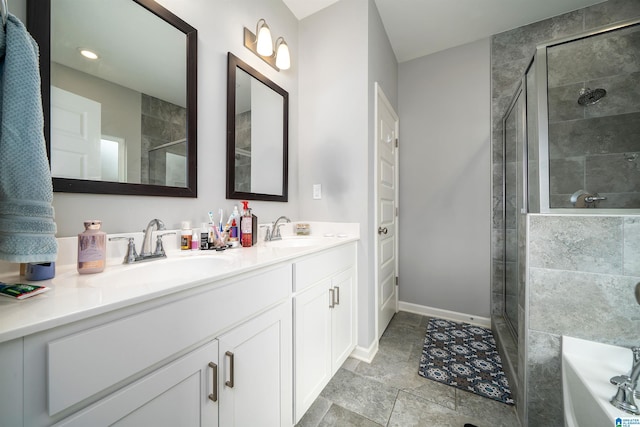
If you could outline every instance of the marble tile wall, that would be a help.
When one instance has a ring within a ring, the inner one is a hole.
[[[141,94],[141,131],[142,135],[141,142],[141,183],[146,184],[165,185],[165,169],[164,156],[157,156],[160,160],[150,161],[149,150],[164,144],[186,138],[186,109],[177,105],[173,104],[146,94]],[[186,151],[184,146],[174,148],[175,154],[186,155]]]
[[[640,208],[640,148],[637,143],[640,133],[640,54],[640,25],[608,33],[552,47],[548,49],[549,107],[549,136],[550,176],[551,207],[566,208],[572,207],[571,194],[580,189],[586,189],[607,197],[606,201],[600,202],[600,207],[613,208],[625,207]],[[581,88],[604,88],[608,93],[595,104],[584,106],[577,102]]]
[[[560,368],[561,336],[566,335],[610,344],[630,347],[640,343],[640,309],[634,297],[635,286],[640,280],[639,256],[640,250],[640,216],[580,216],[531,214],[529,218],[528,242],[529,262],[527,298],[528,315],[526,377],[527,387],[528,421],[530,426],[547,426],[563,416]]]
[[[504,311],[505,241],[507,237],[504,224],[502,119],[516,88],[534,53],[537,45],[606,25],[640,17],[640,3],[636,0],[610,0],[599,4],[535,23],[493,36],[491,57],[492,79],[492,203],[492,282],[491,309],[492,317],[497,321]],[[522,425],[536,427],[557,426],[557,420],[562,418],[562,408],[557,405],[559,391],[559,335],[552,331],[529,329],[531,311],[526,298],[528,289],[524,286],[520,289],[519,306],[519,334],[517,340],[517,361],[504,363],[508,367],[515,367],[516,371],[508,374],[517,378],[518,386],[516,394],[518,414]],[[640,235],[633,217],[628,217],[623,224],[627,233],[621,242],[624,247],[624,254],[636,253],[625,258],[622,275],[632,276],[637,275],[640,268]],[[527,240],[527,233],[530,241],[538,239],[537,233],[546,227],[542,226],[533,231],[524,229],[516,237],[521,248]],[[584,263],[567,253],[557,253],[556,258],[564,257],[577,263],[573,271],[576,278]],[[581,320],[558,312],[555,316],[570,325]],[[558,295],[557,305],[562,306],[565,298],[570,296]],[[498,343],[503,348],[513,348],[514,342]],[[502,352],[508,358],[513,358],[513,351]],[[598,273],[587,271],[589,281]],[[543,225],[548,217],[541,216],[539,220]],[[587,217],[575,216],[578,223]],[[601,123],[593,122],[591,126],[597,127]],[[540,295],[547,291],[540,287]],[[510,334],[499,334],[499,339]],[[552,268],[544,267],[545,270],[557,271]],[[611,122],[609,128],[617,128]],[[531,266],[530,273],[536,268]],[[619,286],[610,285],[619,290]],[[612,135],[611,140],[618,138]]]

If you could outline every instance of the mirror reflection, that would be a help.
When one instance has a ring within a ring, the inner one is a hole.
[[[287,183],[288,93],[229,52],[228,99],[227,198],[236,199],[287,201]]]
[[[41,47],[45,133],[49,144],[54,190],[59,191],[180,196],[196,197],[196,30],[152,0],[28,0],[29,27]]]

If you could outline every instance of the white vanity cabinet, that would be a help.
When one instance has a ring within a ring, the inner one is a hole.
[[[278,427],[292,425],[292,382],[291,263],[277,266],[192,289],[182,297],[170,296],[24,337],[24,381],[24,425],[34,426],[141,425],[166,426],[230,426],[257,425],[250,422],[259,418],[259,425]]]
[[[295,395],[295,422],[298,422],[353,350],[356,343],[356,248],[354,242],[294,263],[294,299]]]

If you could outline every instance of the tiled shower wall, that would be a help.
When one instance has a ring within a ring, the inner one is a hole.
[[[634,297],[635,286],[640,280],[640,216],[601,216],[549,215],[531,214],[528,219],[528,240],[529,264],[526,303],[528,307],[527,318],[528,328],[525,332],[527,344],[526,359],[526,378],[528,426],[555,426],[563,416],[561,370],[561,336],[565,335],[605,343],[629,347],[640,345],[640,307]]]
[[[141,128],[142,132],[141,163],[141,182],[145,184],[165,185],[165,166],[163,156],[158,156],[160,161],[149,162],[149,149],[168,143],[186,138],[186,109],[179,106],[149,95],[141,94]],[[185,144],[180,144],[167,151],[186,156]]]
[[[496,35],[492,39],[491,63],[492,67],[492,144],[493,182],[492,267],[492,294],[491,307],[494,324],[499,325],[504,323],[501,318],[504,307],[504,248],[505,236],[503,218],[503,154],[501,120],[520,80],[535,51],[537,45],[613,23],[640,17],[640,2],[636,0],[609,0],[609,1]],[[515,374],[519,379],[516,396],[519,417],[523,425],[534,427],[557,426],[562,417],[561,399],[557,399],[557,393],[562,389],[558,386],[560,379],[558,366],[559,334],[551,331],[527,330],[526,316],[531,316],[531,305],[527,311],[526,288],[522,286],[519,307],[520,312],[519,335],[517,346],[518,361],[507,361],[505,368],[518,366],[517,371],[508,373],[512,378]],[[553,216],[536,216],[541,226],[528,230],[528,240],[532,242],[539,240],[538,233]],[[555,313],[556,318],[548,320],[572,324],[580,321],[560,313]],[[578,216],[564,216],[564,218],[580,223],[590,224],[588,217]],[[522,231],[516,236],[509,236],[523,243],[527,241],[527,231]],[[586,305],[583,309],[586,314],[602,302],[592,301],[592,305]],[[581,263],[573,269],[575,278],[585,271]],[[516,346],[513,342],[505,342],[500,346],[507,350]],[[555,257],[571,259],[568,253],[554,253]],[[630,225],[627,231],[638,236],[639,230]],[[622,294],[618,295],[614,292],[609,298],[625,299]],[[561,306],[572,302],[559,299],[556,303]],[[498,334],[499,341],[504,337],[508,340],[508,334]],[[596,276],[592,273],[586,278],[595,280]],[[577,242],[573,249],[578,251],[581,246]],[[545,293],[542,288],[536,288],[535,292]],[[634,216],[624,220],[634,222]]]
[[[572,208],[571,195],[582,188],[608,198],[598,204],[602,208],[640,208],[640,102],[640,25],[552,47],[548,49],[549,100],[549,146],[550,168],[553,172],[550,178],[550,207]],[[602,88],[608,92],[595,104],[583,106],[577,102],[581,88]]]

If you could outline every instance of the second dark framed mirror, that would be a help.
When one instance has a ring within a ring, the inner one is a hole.
[[[226,198],[233,199],[276,201],[287,202],[288,198],[288,92],[283,89],[234,55],[228,52],[227,120],[227,181]]]

